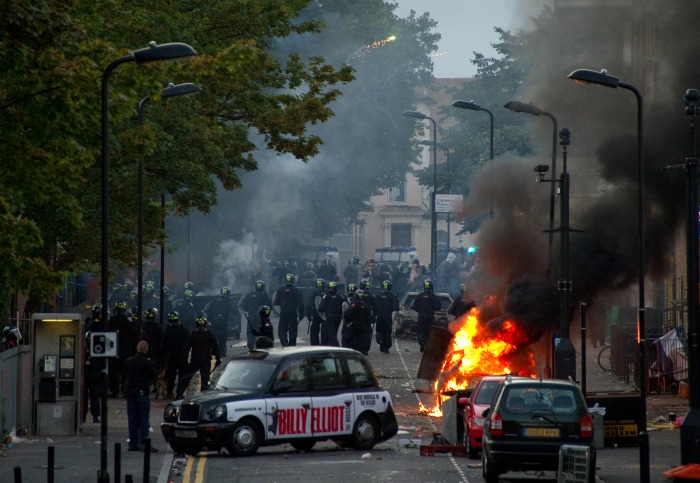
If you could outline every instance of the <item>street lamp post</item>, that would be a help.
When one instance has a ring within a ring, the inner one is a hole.
[[[410,117],[422,120],[430,120],[433,124],[433,139],[432,143],[433,147],[433,187],[431,199],[431,272],[431,276],[435,276],[437,257],[436,253],[437,249],[437,230],[436,201],[437,175],[437,125],[434,119],[418,111],[407,110],[403,112],[404,116]]]
[[[444,150],[446,155],[446,165],[448,173],[446,187],[447,194],[451,194],[451,185],[450,162],[450,152],[449,148],[445,145],[440,143],[436,143],[437,147]],[[450,227],[451,219],[451,213],[449,210],[446,215],[447,229],[447,251],[449,252],[450,248],[451,226]],[[431,146],[432,148],[433,143],[424,139],[420,144],[426,146]]]
[[[686,168],[688,175],[687,251],[687,267],[688,339],[688,378],[690,382],[689,409],[681,425],[681,464],[700,463],[700,393],[698,368],[700,368],[700,327],[699,320],[700,316],[699,297],[697,288],[700,284],[700,270],[698,230],[698,161],[696,154],[695,120],[700,112],[700,92],[695,89],[687,89],[685,96],[685,113],[690,118],[691,138],[691,157],[686,160]]]
[[[556,178],[557,174],[556,162],[557,156],[557,146],[558,126],[557,119],[550,113],[544,111],[533,105],[517,101],[509,101],[504,107],[514,112],[520,112],[538,116],[544,116],[549,118],[553,124],[552,146],[551,169],[553,178]],[[552,249],[554,232],[554,222],[555,206],[556,188],[553,182],[550,187],[550,202],[549,225],[549,257],[547,271],[547,279],[550,278],[553,268],[553,253]]]
[[[138,191],[137,210],[137,277],[138,281],[137,306],[139,316],[137,333],[143,338],[142,326],[143,312],[143,227],[144,223],[143,206],[143,161],[141,156],[139,156],[137,186]],[[175,85],[171,82],[169,86],[161,90],[161,97],[167,98],[184,95],[190,95],[199,92],[199,88],[195,85],[191,83],[186,83]],[[146,104],[150,101],[150,96],[143,97],[137,106],[138,118],[139,127],[144,127],[144,112]],[[161,275],[163,268],[161,259]],[[161,282],[161,297],[162,295],[162,284]],[[163,314],[161,312],[161,324]]]
[[[456,100],[458,101],[453,102],[452,106],[471,110],[476,111],[481,111],[485,112],[489,115],[490,119],[490,161],[493,161],[494,157],[494,117],[491,111],[472,101]],[[493,218],[493,205],[491,205],[490,210],[490,217]]]
[[[643,142],[643,101],[640,91],[636,86],[621,81],[617,78],[608,74],[606,70],[598,71],[587,69],[577,69],[567,76],[579,84],[591,84],[613,88],[621,88],[629,90],[635,95],[637,103],[637,127],[638,195],[638,244],[639,258],[638,262],[639,280],[639,303],[638,328],[640,351],[640,382],[639,437],[640,479],[641,483],[648,483],[650,479],[649,452],[649,439],[646,426],[647,422],[646,412],[647,376],[645,347],[646,343],[645,310],[645,268],[644,239],[644,165]]]
[[[182,58],[198,54],[191,46],[183,43],[170,43],[159,45],[152,41],[148,47],[134,51],[111,62],[103,72],[101,83],[101,202],[102,206],[101,239],[101,284],[102,318],[105,323],[108,319],[108,292],[109,272],[108,268],[109,216],[109,167],[108,144],[108,96],[109,78],[111,74],[119,65],[130,62],[142,63]],[[102,413],[101,428],[101,449],[99,483],[109,483],[109,475],[107,469],[107,394],[103,389],[101,397]],[[103,380],[106,380],[106,374],[103,374]]]

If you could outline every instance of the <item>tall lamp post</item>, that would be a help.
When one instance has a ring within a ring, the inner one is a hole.
[[[433,277],[436,269],[437,256],[436,254],[437,248],[437,228],[436,199],[437,177],[437,125],[434,119],[418,111],[410,110],[403,111],[403,116],[424,120],[430,120],[433,124],[433,139],[432,143],[433,149],[433,187],[431,199],[431,271]]]
[[[446,190],[448,194],[451,193],[451,176],[449,172],[450,170],[450,152],[449,148],[445,145],[440,143],[436,143],[437,148],[444,149],[446,156],[446,163],[448,174],[447,179]],[[450,248],[451,226],[450,227],[451,219],[451,212],[448,211],[446,215],[447,227],[447,251],[449,252]],[[431,148],[433,144],[431,141],[423,140],[419,144],[426,146],[431,146]]]
[[[640,479],[641,483],[648,483],[650,479],[649,452],[649,441],[646,412],[647,376],[645,347],[646,343],[645,312],[645,266],[644,243],[644,166],[643,143],[643,101],[640,91],[636,86],[621,81],[617,78],[608,74],[606,70],[598,71],[587,69],[577,69],[569,74],[568,78],[580,84],[590,84],[613,88],[621,88],[629,90],[635,95],[637,103],[637,128],[638,194],[638,245],[639,257],[638,264],[639,278],[638,327],[640,351],[640,384],[639,435]]]
[[[494,117],[491,111],[472,101],[457,100],[451,105],[454,107],[462,108],[475,111],[481,111],[485,112],[489,115],[490,119],[490,161],[493,161],[494,157]],[[493,218],[493,205],[491,205],[490,212],[490,217]]]
[[[109,272],[108,268],[109,216],[109,167],[108,144],[108,97],[109,77],[116,67],[124,63],[133,62],[139,64],[157,61],[178,59],[196,55],[198,53],[190,46],[183,43],[169,43],[158,45],[152,41],[148,47],[134,51],[111,62],[103,72],[101,84],[101,202],[102,206],[101,239],[101,284],[102,318],[105,323],[108,319],[108,292]],[[109,483],[109,477],[107,465],[107,394],[103,387],[101,402],[102,408],[100,473],[98,479],[99,483]],[[103,380],[106,380],[106,374],[103,374]]]
[[[557,156],[557,144],[558,126],[557,119],[550,113],[544,111],[533,105],[517,101],[509,101],[504,107],[514,112],[524,113],[536,116],[544,116],[549,118],[553,124],[552,147],[551,169],[553,178],[556,178],[557,174],[556,162]],[[553,254],[552,250],[554,231],[554,222],[555,206],[556,188],[553,182],[550,187],[550,202],[549,225],[549,257],[547,271],[547,279],[550,278],[553,268]]]
[[[143,227],[144,223],[143,206],[143,159],[139,155],[138,166],[138,172],[137,187],[138,191],[137,249],[137,277],[138,281],[137,306],[139,316],[137,333],[143,338],[142,326],[143,312]],[[186,83],[175,85],[171,82],[169,86],[161,90],[161,97],[166,98],[195,94],[200,90],[197,86],[191,83]],[[144,112],[146,104],[151,100],[150,96],[143,97],[137,106],[138,118],[139,127],[144,127]],[[161,275],[164,268],[161,264]],[[161,312],[161,324],[163,314]]]
[[[688,175],[687,250],[687,270],[688,288],[687,292],[688,314],[688,377],[690,382],[689,409],[681,425],[681,464],[700,463],[700,393],[698,368],[700,368],[700,312],[698,290],[700,274],[698,227],[698,160],[696,156],[696,145],[695,122],[700,112],[700,92],[695,89],[687,89],[685,96],[685,112],[691,123],[691,157],[686,160],[686,168]]]

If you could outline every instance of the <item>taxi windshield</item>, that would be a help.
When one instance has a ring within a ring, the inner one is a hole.
[[[256,359],[240,359],[230,361],[212,387],[213,388],[224,390],[235,390],[249,392],[259,391],[264,389],[267,385],[275,368],[275,362]]]

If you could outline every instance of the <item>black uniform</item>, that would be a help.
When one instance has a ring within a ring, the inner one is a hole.
[[[247,320],[247,346],[250,351],[255,347],[255,342],[256,336],[253,331],[259,331],[260,325],[260,319],[258,311],[261,306],[272,306],[272,302],[267,292],[263,290],[254,290],[243,297],[239,302],[239,308],[244,314],[243,319]]]
[[[88,411],[88,407],[95,423],[100,422],[99,418],[101,414],[101,399],[102,373],[102,369],[105,359],[100,360],[88,356],[85,360],[84,375],[83,405],[82,410],[82,422],[85,423]]]
[[[318,297],[322,298],[326,293],[323,288],[317,287],[309,295],[306,301],[306,311],[305,309],[306,316],[309,322],[309,341],[310,345],[321,345],[320,335],[321,325],[323,320],[317,310],[316,305],[316,298]]]
[[[123,311],[119,311],[109,319],[108,326],[110,331],[117,331],[117,335],[118,341],[117,345],[118,353],[115,359],[110,358],[109,371],[109,378],[110,392],[112,397],[118,397],[123,368],[125,360],[130,357],[135,353],[136,341],[136,335],[128,317]]]
[[[175,386],[175,378],[183,378],[186,366],[183,363],[182,353],[189,335],[189,331],[184,327],[178,323],[172,323],[166,327],[163,337],[163,352],[165,360],[166,375],[167,381],[167,397],[172,399]],[[178,400],[183,394],[178,394]]]
[[[364,291],[367,300],[366,303],[370,310],[370,314],[369,323],[365,332],[365,338],[363,347],[361,351],[366,355],[369,353],[371,346],[373,330],[376,323],[377,311],[378,311],[377,302],[375,295],[368,289]]]
[[[366,335],[371,316],[371,310],[364,301],[356,301],[356,299],[344,313],[344,321],[341,336],[341,343],[343,347],[354,349],[363,353],[366,343]]]
[[[441,303],[439,298],[431,291],[423,291],[417,295],[410,308],[418,312],[417,329],[417,334],[418,342],[422,351],[424,350],[427,340],[429,327],[433,325],[434,321],[434,312],[441,309]]]
[[[213,333],[205,327],[200,327],[196,330],[191,332],[186,340],[182,353],[183,359],[187,361],[187,356],[191,353],[189,372],[193,375],[199,370],[201,382],[201,390],[208,389],[211,370],[211,357],[215,357],[217,366],[221,363],[218,341]],[[182,396],[192,376],[185,378],[180,378],[178,384],[177,393]]]
[[[376,340],[380,347],[380,351],[388,353],[389,348],[392,346],[392,313],[399,310],[399,302],[396,296],[389,290],[383,290],[376,298],[377,307]]]
[[[164,365],[162,350],[163,330],[159,320],[153,319],[147,319],[145,324],[143,324],[142,329],[144,333],[144,339],[148,342],[149,346],[147,356],[156,364],[156,368],[159,369]]]
[[[278,327],[278,334],[280,342],[282,346],[295,346],[296,344],[298,323],[300,319],[304,317],[304,305],[302,293],[293,285],[288,284],[279,287],[275,295],[273,304],[280,307],[280,315]]]
[[[179,313],[180,318],[180,322],[187,330],[191,331],[196,329],[195,321],[197,316],[197,313],[191,299],[187,298],[177,299],[173,304],[173,310]]]
[[[339,346],[338,336],[337,335],[343,315],[343,303],[347,300],[336,292],[328,292],[321,301],[318,308],[319,313],[325,314],[325,320],[321,324],[321,344],[331,346]]]
[[[219,345],[219,352],[222,357],[226,356],[227,350],[227,336],[230,314],[235,310],[229,296],[224,295],[220,295],[205,306],[204,311],[211,326],[211,330],[216,337]],[[234,333],[235,338],[240,339],[240,327],[238,333]]]
[[[458,318],[464,314],[469,312],[477,304],[473,301],[466,302],[462,298],[458,298],[453,301],[448,310],[448,314],[452,315],[456,318]]]

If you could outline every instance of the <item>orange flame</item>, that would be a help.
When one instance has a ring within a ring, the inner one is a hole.
[[[443,363],[439,377],[434,386],[436,405],[432,410],[420,404],[419,409],[421,413],[437,417],[442,415],[440,408],[444,400],[451,396],[450,391],[464,390],[484,375],[505,374],[516,373],[522,375],[532,375],[535,367],[533,355],[529,352],[523,352],[522,347],[529,343],[527,335],[512,320],[505,320],[496,334],[491,334],[479,321],[479,308],[475,308],[456,321],[459,328],[454,334],[450,347]]]

